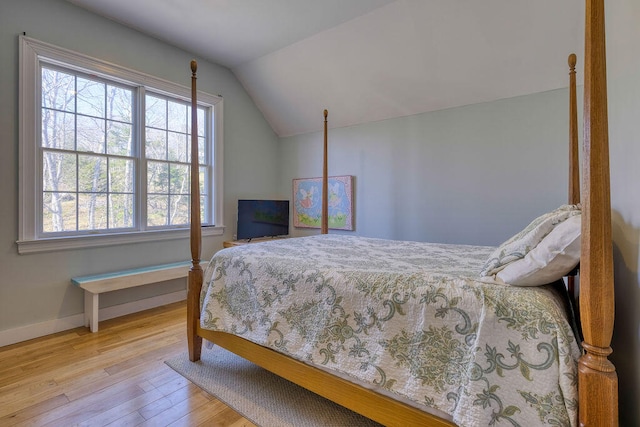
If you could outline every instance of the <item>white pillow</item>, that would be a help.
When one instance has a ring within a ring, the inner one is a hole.
[[[565,276],[579,263],[581,244],[581,215],[574,215],[558,225],[534,248],[522,259],[510,263],[496,274],[496,279],[507,284],[518,286],[536,286],[551,283]]]
[[[535,219],[526,227],[521,231],[506,241],[493,252],[482,268],[480,276],[493,276],[510,263],[523,258],[533,249],[559,224],[573,216],[581,214],[580,205],[563,205],[553,211],[544,214]]]

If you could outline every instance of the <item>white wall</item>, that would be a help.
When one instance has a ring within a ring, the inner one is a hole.
[[[80,319],[83,309],[82,292],[70,284],[71,277],[149,265],[191,259],[188,239],[150,243],[26,255],[18,255],[16,245],[18,225],[18,36],[24,32],[30,37],[188,86],[191,73],[189,65],[192,55],[88,12],[62,0],[2,0],[0,4],[0,140],[1,150],[0,187],[3,198],[0,208],[0,345],[5,344],[2,340],[54,329],[67,327]],[[222,240],[231,238],[235,228],[235,207],[237,198],[261,195],[274,195],[278,185],[277,157],[278,139],[230,70],[197,58],[198,62],[198,88],[203,91],[224,96],[225,138],[225,216],[227,228],[224,236],[207,238],[203,243],[203,258],[208,259],[214,251],[222,247]],[[101,307],[111,307],[139,299],[184,292],[184,281],[174,281],[108,294],[101,298]]]

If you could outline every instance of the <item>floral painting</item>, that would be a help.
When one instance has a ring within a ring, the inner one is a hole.
[[[321,228],[322,198],[322,178],[302,178],[293,180],[293,223],[295,227],[308,228]],[[328,225],[330,229],[349,230],[354,230],[353,217],[353,175],[328,177]]]

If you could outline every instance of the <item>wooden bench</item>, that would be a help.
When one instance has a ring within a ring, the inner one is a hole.
[[[71,282],[84,290],[84,315],[85,325],[90,327],[91,332],[98,332],[99,294],[112,291],[135,287],[163,281],[181,278],[186,278],[190,269],[191,262],[189,261],[140,268],[95,275],[71,278]]]

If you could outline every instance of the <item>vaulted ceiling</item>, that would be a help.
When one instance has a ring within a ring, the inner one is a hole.
[[[567,87],[567,55],[573,51],[582,57],[584,4],[579,0],[224,0],[67,0],[73,3],[231,69],[279,136],[288,136],[321,130],[322,110],[328,108],[330,127],[341,127]]]

